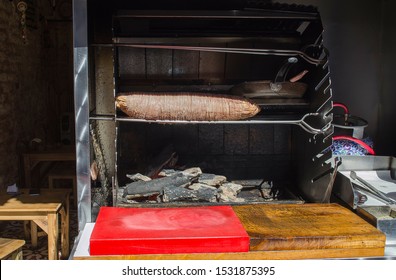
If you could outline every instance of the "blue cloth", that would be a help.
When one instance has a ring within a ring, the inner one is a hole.
[[[368,154],[367,150],[365,149],[360,145],[354,142],[349,140],[340,139],[338,140],[333,140],[333,144],[332,144],[331,148],[333,155],[359,155],[363,156]],[[365,138],[360,140],[366,143],[366,144],[372,148],[373,148],[373,140],[368,137]]]

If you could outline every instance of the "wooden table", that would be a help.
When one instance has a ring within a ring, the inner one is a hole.
[[[75,149],[73,145],[69,147],[62,147],[55,149],[40,151],[31,152],[23,154],[24,169],[25,183],[25,187],[30,188],[32,183],[31,178],[31,173],[34,167],[38,165],[41,162],[45,162],[68,161],[75,161],[76,159]]]
[[[3,260],[23,260],[22,247],[25,243],[25,240],[14,239],[0,238],[0,259]]]
[[[70,190],[66,189],[57,189],[51,192],[45,189],[41,189],[40,195],[29,195],[29,189],[21,189],[20,194],[15,196],[9,195],[3,190],[0,195],[0,220],[12,220],[33,221],[35,225],[39,226],[48,236],[48,259],[53,260],[58,259],[58,242],[60,237],[61,245],[61,258],[66,259],[69,255],[69,202]],[[32,233],[32,239],[37,238],[34,233]],[[60,222],[60,232],[59,229],[59,220]],[[38,241],[32,240],[33,243]]]
[[[242,259],[246,260],[281,259],[310,259],[372,257],[384,256],[385,243],[386,235],[349,210],[337,204],[263,204],[261,205],[244,205],[232,206],[250,238],[250,247],[249,252],[221,253],[168,254],[113,255],[91,256],[88,247],[90,236],[94,226],[85,226],[91,231],[82,236],[72,259],[82,260],[87,259],[148,260],[158,259],[162,260],[191,259],[202,260],[208,259],[213,260],[237,260]]]

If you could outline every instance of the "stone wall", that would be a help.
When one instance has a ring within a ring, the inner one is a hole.
[[[16,7],[18,1],[8,1],[2,0],[0,4],[0,189],[14,183],[23,185],[21,162],[21,154],[31,148],[29,144],[32,139],[39,138],[43,140],[42,149],[59,142],[59,116],[62,112],[71,111],[72,97],[72,58],[70,54],[72,45],[71,32],[71,22],[64,21],[65,28],[61,29],[52,28],[55,24],[59,25],[63,21],[51,20],[52,7],[49,6],[51,1],[36,0],[30,2],[35,4],[36,13],[33,26],[27,28],[26,43],[22,38],[20,15]],[[60,55],[63,61],[53,59],[55,55]],[[64,61],[70,61],[65,67]],[[70,32],[64,32],[67,28]]]

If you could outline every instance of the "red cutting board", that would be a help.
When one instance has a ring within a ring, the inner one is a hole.
[[[115,255],[148,254],[196,253],[227,252],[247,252],[249,248],[249,237],[236,214],[230,206],[203,206],[199,207],[163,208],[131,208],[101,207],[90,240],[90,255]]]

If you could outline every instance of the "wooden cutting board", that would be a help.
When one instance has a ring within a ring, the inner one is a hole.
[[[355,249],[382,248],[382,255],[385,245],[385,235],[380,231],[349,210],[337,204],[278,204],[274,205],[255,205],[234,206],[233,209],[241,221],[250,238],[250,251],[266,251],[299,250],[338,249]]]
[[[250,248],[248,252],[211,253],[167,254],[159,254],[103,256],[78,257],[74,259],[87,259],[154,260],[174,260],[178,259],[217,260],[258,260],[269,259],[273,260],[286,259],[308,259],[341,258],[376,257],[384,255],[385,243],[385,235],[351,211],[337,204],[293,204],[249,205],[231,206],[249,236],[250,242]]]

